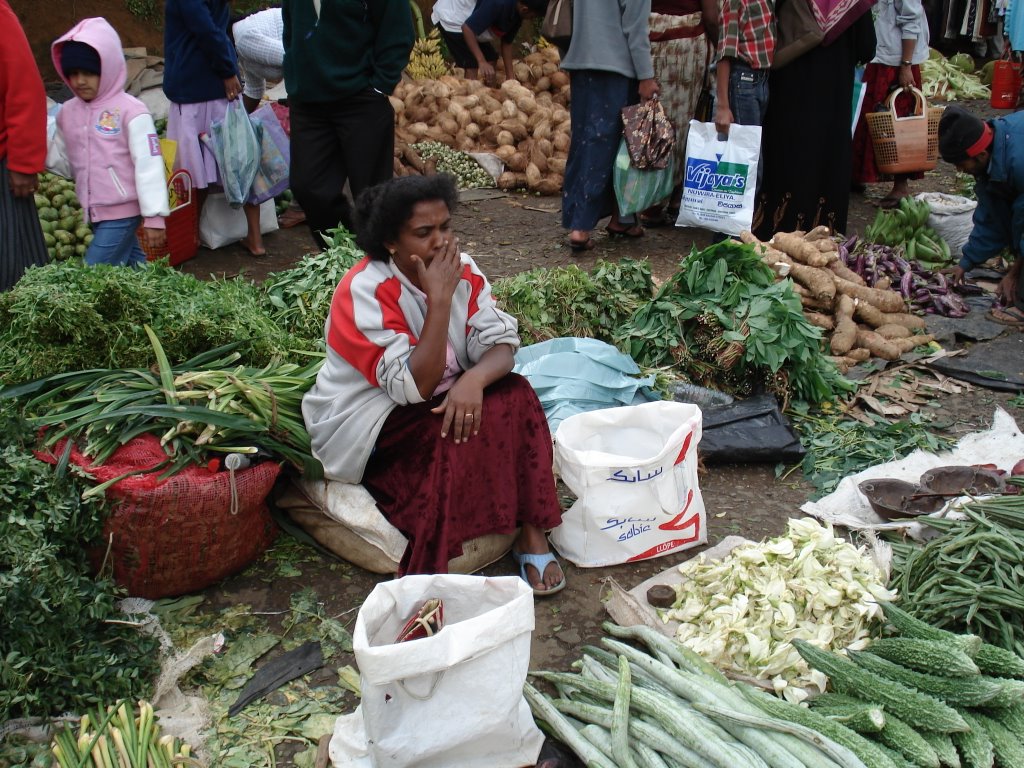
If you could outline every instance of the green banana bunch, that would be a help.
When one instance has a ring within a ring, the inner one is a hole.
[[[865,236],[870,242],[895,247],[902,247],[908,260],[916,261],[926,268],[936,269],[948,266],[952,261],[952,256],[948,245],[938,233],[927,224],[931,206],[925,201],[917,201],[905,196],[896,208],[889,210],[880,209],[875,219],[866,229]]]

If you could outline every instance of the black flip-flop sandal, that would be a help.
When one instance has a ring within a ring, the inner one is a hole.
[[[635,224],[629,227],[621,229],[606,226],[605,229],[610,237],[624,237],[634,239],[643,237],[645,233],[642,225]]]
[[[569,238],[569,247],[574,252],[583,252],[591,250],[597,245],[593,239],[588,237],[586,240],[580,241]]]

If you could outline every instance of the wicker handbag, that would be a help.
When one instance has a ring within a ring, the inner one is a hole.
[[[887,98],[885,110],[864,114],[872,141],[876,163],[880,172],[887,174],[903,174],[927,171],[936,167],[938,156],[938,126],[943,109],[939,107],[929,107],[923,94],[916,88],[894,90]],[[914,114],[903,117],[897,116],[895,108],[897,96],[905,90],[909,90],[916,98]]]

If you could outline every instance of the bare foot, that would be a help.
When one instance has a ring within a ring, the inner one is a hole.
[[[239,241],[241,245],[247,249],[250,253],[252,255],[257,257],[266,255],[266,251],[260,238],[258,242],[252,242],[247,236]]]

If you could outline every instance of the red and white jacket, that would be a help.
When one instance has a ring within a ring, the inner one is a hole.
[[[86,18],[52,44],[51,53],[55,67],[65,81],[60,65],[60,53],[64,43],[73,40],[89,44],[99,53],[102,69],[97,97],[87,103],[76,97],[64,103],[57,115],[57,130],[47,156],[47,169],[75,179],[77,195],[90,222],[122,219],[142,215],[147,228],[165,228],[164,218],[170,214],[164,164],[154,122],[145,104],[125,91],[127,68],[119,36],[104,18]]]
[[[313,454],[323,465],[327,479],[359,483],[384,421],[394,407],[424,402],[407,362],[416,345],[426,317],[426,298],[391,261],[370,260],[367,256],[345,275],[335,292],[325,328],[328,354],[315,383],[302,400],[302,411],[312,444]],[[464,371],[474,366],[485,352],[499,344],[509,344],[515,351],[520,345],[516,319],[497,308],[488,281],[471,258],[462,253],[463,276],[453,295],[447,339]]]

